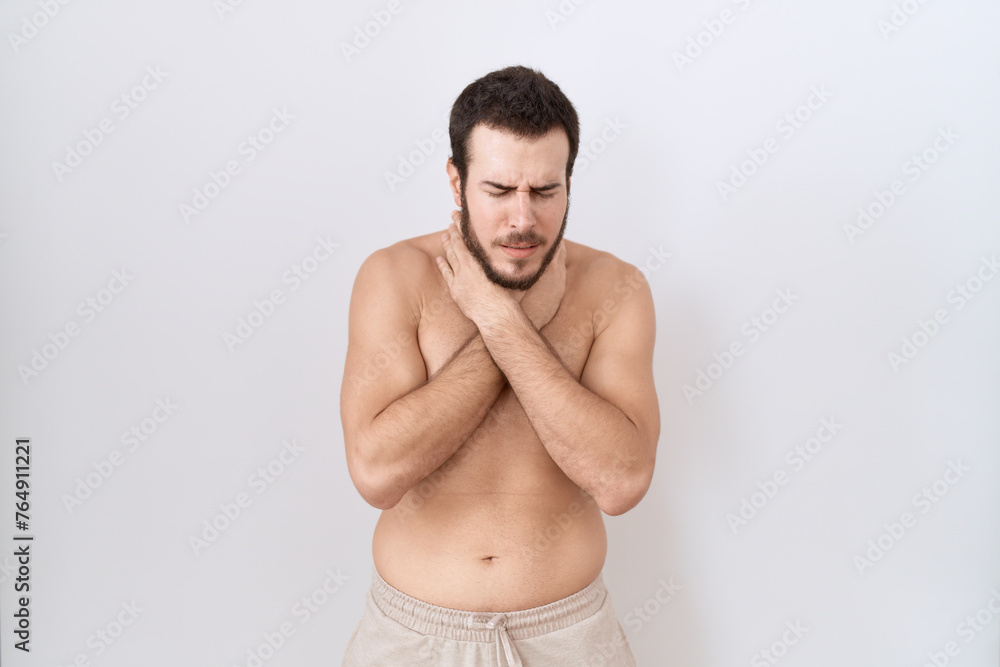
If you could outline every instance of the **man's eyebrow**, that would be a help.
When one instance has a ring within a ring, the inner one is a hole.
[[[516,190],[516,186],[506,185],[486,180],[482,180],[479,184],[489,186],[501,190]],[[558,182],[551,183],[535,188],[530,188],[534,191],[539,192],[543,192],[560,187],[562,184]]]

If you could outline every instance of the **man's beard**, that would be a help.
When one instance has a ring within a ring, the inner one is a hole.
[[[515,279],[508,278],[496,271],[491,264],[482,245],[471,229],[469,211],[463,183],[461,191],[461,201],[462,205],[460,227],[467,248],[480,265],[489,281],[507,289],[522,291],[529,289],[539,280],[557,251],[567,223],[569,207],[568,198],[566,212],[559,231],[554,241],[544,257],[537,272],[533,275]],[[496,242],[495,245],[509,245],[525,243],[535,245],[541,244],[544,240],[532,230],[525,233],[513,233]],[[516,267],[524,267],[531,258],[511,259]]]

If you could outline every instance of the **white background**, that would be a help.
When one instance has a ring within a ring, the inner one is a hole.
[[[773,649],[780,665],[925,665],[931,657],[962,667],[998,664],[1000,591],[998,349],[1000,284],[985,261],[1000,253],[998,4],[986,1],[698,2],[404,2],[390,15],[385,2],[247,1],[227,12],[212,2],[54,2],[10,0],[0,16],[0,281],[2,285],[0,547],[2,657],[8,665],[242,665],[283,622],[295,630],[264,665],[337,665],[361,612],[371,573],[370,537],[378,513],[360,498],[347,476],[339,411],[349,294],[358,265],[378,247],[445,227],[453,207],[444,175],[448,145],[431,141],[463,86],[493,69],[516,63],[536,67],[559,84],[576,106],[594,159],[575,173],[568,237],[653,269],[655,250],[671,257],[649,274],[658,320],[655,367],[662,423],[655,478],[642,504],[607,521],[610,547],[604,575],[640,665],[771,665],[759,652]],[[13,650],[13,442],[31,437],[31,654]],[[252,502],[197,554],[190,542],[242,492]],[[284,301],[239,345],[224,339],[276,288]],[[823,418],[843,425],[800,470],[785,455],[817,434]],[[297,289],[282,277],[316,250],[318,237],[339,245]],[[180,213],[231,159],[241,168],[196,216]],[[240,144],[267,127],[276,109],[294,116],[251,161]],[[264,488],[250,478],[293,440],[302,451]],[[295,604],[321,589],[330,571],[347,581],[306,619]],[[876,210],[895,179],[903,189],[867,228],[850,235],[860,207]],[[753,174],[724,198],[719,189],[737,168]],[[131,452],[121,434],[144,423],[149,435]],[[386,178],[412,156],[419,164],[391,189]],[[784,314],[767,313],[780,289],[796,297]],[[731,524],[744,499],[759,506],[744,526]],[[158,398],[178,405],[164,422],[152,421]],[[702,371],[715,376],[700,396],[685,392]],[[807,629],[794,645],[782,646],[787,622]],[[84,154],[69,172],[53,167],[77,147]],[[755,341],[748,335],[754,316],[771,322]],[[670,581],[681,589],[664,605],[655,596]],[[764,164],[744,163],[771,138]],[[746,352],[730,361],[722,353],[737,340]],[[104,118],[114,131],[88,146]],[[87,316],[86,299],[105,300],[95,317]],[[346,56],[342,46],[356,39],[365,47]],[[919,501],[935,481],[942,496]],[[903,337],[920,345],[903,358]],[[980,613],[981,632],[963,624]],[[123,118],[122,95],[136,106]],[[911,161],[926,152],[926,171]],[[97,632],[119,634],[109,646]]]

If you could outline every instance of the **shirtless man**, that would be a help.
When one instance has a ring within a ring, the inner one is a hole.
[[[348,352],[340,402],[350,476],[365,501],[382,510],[373,535],[373,580],[364,615],[349,643],[343,665],[635,665],[634,659],[601,578],[607,544],[601,512],[618,516],[638,504],[651,483],[660,418],[651,370],[655,327],[651,293],[640,271],[612,255],[562,238],[568,212],[570,179],[580,137],[575,110],[556,85],[535,70],[511,66],[471,83],[454,103],[450,123],[452,154],[446,168],[457,210],[447,230],[405,240],[373,253],[360,268],[351,297]]]

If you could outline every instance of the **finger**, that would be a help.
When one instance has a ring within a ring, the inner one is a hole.
[[[454,274],[450,266],[445,258],[439,256],[435,258],[437,266],[440,272],[448,285],[450,286],[452,282]]]
[[[453,268],[457,269],[460,261],[464,261],[468,253],[463,238],[457,229],[452,229],[449,235],[449,241],[444,246],[447,254],[447,258],[451,264]]]
[[[453,228],[453,226],[450,226],[442,235],[442,250],[447,260],[454,266],[454,258],[447,256],[449,252],[454,249],[457,234]]]
[[[456,248],[457,248],[453,238],[445,247],[445,256],[444,258],[452,275],[459,271],[462,265]]]

